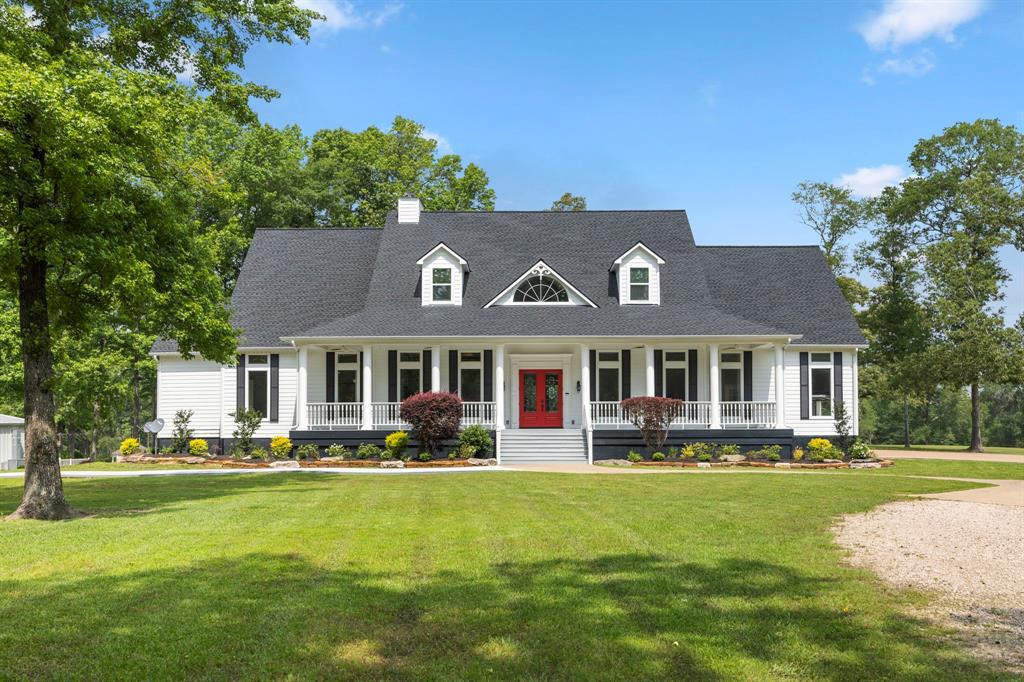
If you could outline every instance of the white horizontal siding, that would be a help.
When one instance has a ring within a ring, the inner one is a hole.
[[[770,350],[755,350],[752,354],[753,373],[752,382],[752,401],[774,401],[774,384],[772,376],[774,372],[774,351]]]
[[[441,248],[424,261],[421,272],[421,297],[423,305],[461,305],[463,290],[463,273],[462,264],[447,251]],[[443,301],[438,303],[432,301],[432,271],[433,267],[447,267],[451,269],[451,282],[452,294],[450,302]]]
[[[796,436],[836,435],[834,420],[829,418],[800,419],[801,407],[799,355],[801,350],[797,347],[785,351],[785,408],[786,426],[792,428]],[[851,415],[857,398],[857,388],[854,384],[853,375],[854,350],[849,348],[815,348],[813,352],[827,352],[831,354],[838,351],[843,353],[842,371],[844,400]]]
[[[159,356],[158,361],[156,416],[164,421],[164,427],[158,435],[162,438],[171,438],[175,413],[180,410],[193,410],[190,426],[198,437],[219,437],[221,422],[221,365],[197,358],[187,360],[174,356]]]
[[[660,269],[655,259],[642,249],[638,247],[620,264],[618,276],[620,304],[630,304],[629,275],[629,267],[647,267],[649,271],[649,301],[638,302],[638,304],[660,304]]]

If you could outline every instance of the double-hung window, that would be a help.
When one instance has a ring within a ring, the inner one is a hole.
[[[436,302],[450,302],[452,299],[452,270],[448,267],[434,267],[432,270],[432,300]]]
[[[664,356],[663,368],[664,376],[664,397],[687,400],[687,380],[688,360],[686,351],[665,351]],[[691,401],[697,396],[690,396]]]
[[[618,402],[620,398],[620,351],[597,351],[597,396],[599,401]]]
[[[343,403],[353,403],[361,401],[360,371],[359,354],[339,352],[336,356],[336,370],[337,374],[336,389],[336,401]]]
[[[247,356],[246,371],[246,405],[248,409],[259,411],[265,420],[269,415],[269,392],[270,388],[269,373],[269,356],[265,354],[251,354]]]
[[[464,402],[482,402],[482,380],[483,376],[482,355],[481,351],[462,351],[460,355],[459,372],[459,393]]]
[[[833,412],[832,404],[833,400],[833,367],[831,354],[827,352],[810,353],[810,387],[811,417],[817,417],[828,418],[832,416]]]
[[[398,358],[399,400],[402,400],[421,391],[421,374],[422,368],[420,351],[399,351]]]
[[[629,267],[630,294],[630,302],[645,302],[650,300],[650,269],[646,267]]]

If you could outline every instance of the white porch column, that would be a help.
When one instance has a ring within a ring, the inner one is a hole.
[[[505,374],[504,370],[505,360],[505,345],[499,345],[494,347],[494,379],[493,384],[495,408],[495,431],[505,430]]]
[[[847,404],[852,404],[852,434],[859,437],[859,349],[854,349],[852,360],[852,379],[853,383],[851,397],[847,399]]]
[[[654,347],[651,345],[644,345],[645,369],[645,396],[655,396],[656,377],[655,376]]]
[[[720,389],[719,350],[718,344],[708,344],[710,364],[709,380],[710,388],[711,428],[721,428]]]
[[[589,347],[581,343],[579,347],[581,367],[581,379],[580,381],[581,389],[582,425],[585,427],[589,426],[590,420],[589,416],[591,407],[590,398],[591,391],[590,380],[590,370]]]
[[[776,419],[775,424],[776,428],[785,428],[784,398],[785,394],[784,375],[784,352],[782,343],[776,343],[774,346],[774,355],[775,359],[774,370],[775,398],[775,403]]]
[[[308,383],[307,371],[308,361],[308,347],[301,345],[298,349],[297,403],[296,402],[297,416],[297,429],[304,430],[308,429],[307,399]]]
[[[372,346],[368,345],[364,345],[362,349],[362,366],[361,370],[362,382],[362,411],[361,430],[371,430],[373,426],[372,393]]]
[[[439,345],[431,346],[431,391],[436,392],[441,391],[441,348]]]

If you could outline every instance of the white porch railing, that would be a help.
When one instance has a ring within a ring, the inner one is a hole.
[[[362,421],[362,403],[347,402],[345,403],[307,403],[307,422],[310,429],[359,428]]]
[[[721,423],[723,427],[730,426],[773,426],[776,422],[776,404],[772,401],[754,401],[736,402],[720,402],[721,410]]]
[[[495,425],[495,402],[463,402],[462,419],[462,426],[478,425],[492,427]]]
[[[773,426],[775,422],[775,403],[768,401],[763,402],[720,402],[721,423],[723,427]],[[674,417],[670,428],[707,428],[711,425],[712,406],[710,401],[689,401],[682,404]],[[595,429],[624,428],[633,428],[632,424],[626,417],[619,402],[611,401],[591,401],[591,421]]]
[[[373,428],[377,429],[388,428],[396,428],[406,430],[410,428],[409,424],[401,420],[399,416],[401,402],[374,402],[372,405],[372,416]]]

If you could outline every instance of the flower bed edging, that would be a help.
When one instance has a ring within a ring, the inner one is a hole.
[[[687,468],[709,468],[752,467],[790,469],[832,469],[882,467],[893,466],[893,460],[880,460],[876,462],[865,462],[853,463],[849,462],[833,463],[787,462],[764,462],[754,461],[732,462],[649,461],[633,462],[631,466],[648,467]]]

